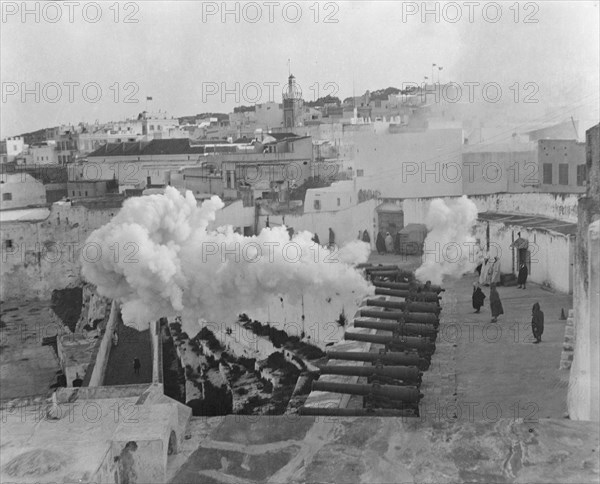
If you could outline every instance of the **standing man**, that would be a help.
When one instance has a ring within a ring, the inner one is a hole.
[[[330,229],[329,227],[329,247],[332,248],[335,246],[335,234],[331,227]]]
[[[541,342],[541,338],[544,328],[544,314],[541,310],[538,301],[533,305],[532,312],[532,332],[535,339],[534,344],[537,344]]]
[[[140,361],[138,357],[135,357],[133,361],[133,365],[134,373],[135,375],[139,375],[140,371],[141,365]]]
[[[528,275],[528,269],[525,263],[522,263],[518,273],[517,283],[519,284],[518,288],[526,289],[526,282]]]

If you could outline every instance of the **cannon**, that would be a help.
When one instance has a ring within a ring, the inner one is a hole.
[[[391,309],[408,310],[409,312],[424,313],[433,313],[438,314],[442,310],[438,304],[425,302],[417,302],[395,301],[379,299],[366,299],[366,305]]]
[[[365,317],[381,319],[387,319],[399,321],[406,323],[415,323],[428,324],[436,326],[439,325],[439,319],[437,315],[433,313],[416,313],[408,312],[408,313],[397,311],[387,311],[367,309],[360,308],[360,316]]]
[[[431,342],[428,338],[405,336],[397,336],[377,335],[357,333],[352,333],[346,332],[344,338],[347,340],[367,342],[376,344],[387,345],[392,345],[403,348],[417,350],[421,354],[426,354],[431,355],[435,350],[435,344]]]
[[[352,408],[314,407],[307,407],[303,406],[299,408],[299,414],[306,416],[327,416],[350,417],[358,416],[363,417],[371,416],[378,417],[417,417],[415,410],[411,408],[385,409]]]
[[[416,354],[403,352],[388,352],[382,353],[360,352],[349,352],[329,351],[327,355],[329,359],[334,360],[356,361],[371,362],[375,363],[379,362],[385,365],[415,366],[424,371],[429,368],[429,360],[420,357]]]
[[[380,367],[372,366],[354,366],[332,365],[325,365],[320,368],[322,374],[327,374],[353,376],[365,377],[376,376],[381,376],[407,382],[413,382],[420,385],[421,379],[421,373],[417,367],[397,366],[384,366]]]
[[[423,396],[416,387],[385,385],[352,384],[318,381],[313,381],[312,386],[312,391],[318,391],[367,396],[382,397],[405,402],[417,403]]]
[[[400,297],[407,298],[414,298],[415,301],[429,302],[433,302],[438,303],[440,298],[436,293],[432,292],[428,292],[412,293],[407,290],[397,290],[378,287],[375,287],[375,295],[383,295]]]
[[[437,329],[435,326],[427,324],[409,323],[401,323],[389,321],[381,321],[369,319],[362,320],[354,320],[354,327],[359,328],[377,329],[380,330],[389,331],[407,336],[421,336],[430,338],[435,340],[437,336]]]
[[[365,267],[365,271],[369,273],[373,272],[382,271],[390,271],[388,270],[400,271],[399,267],[396,265],[380,265],[374,266],[376,265],[372,265],[369,267]]]
[[[372,282],[375,286],[384,288],[400,290],[410,290],[411,282],[396,282],[382,281],[376,280]],[[426,292],[434,292],[438,294],[443,291],[445,291],[441,286],[437,285],[431,285]],[[416,289],[424,289],[424,284],[416,284]]]

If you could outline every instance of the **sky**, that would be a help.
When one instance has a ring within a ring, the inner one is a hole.
[[[0,75],[2,87],[0,138],[60,124],[115,121],[135,117],[143,110],[164,111],[177,117],[205,112],[230,112],[234,106],[281,100],[281,92],[291,68],[306,101],[329,94],[343,98],[382,88],[423,82],[425,76],[431,78],[432,63],[444,68],[434,72],[434,79],[463,86],[460,102],[469,102],[469,85],[475,102],[518,110],[541,121],[562,115],[576,116],[584,129],[598,122],[600,8],[597,2],[481,2],[472,8],[465,2],[356,1],[346,2],[193,2],[189,1],[81,2],[71,8],[68,2],[25,2],[31,12],[23,16],[22,2],[3,2],[0,37]],[[502,90],[498,104],[488,101],[496,98],[498,85]],[[432,12],[422,17],[425,7]],[[224,7],[232,13],[223,16]]]

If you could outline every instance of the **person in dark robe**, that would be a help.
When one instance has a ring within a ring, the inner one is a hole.
[[[139,375],[141,366],[141,362],[140,362],[139,358],[135,357],[133,361],[133,365],[134,373],[135,375]]]
[[[504,314],[503,307],[501,302],[500,297],[496,288],[496,284],[492,283],[490,286],[490,305],[492,316],[491,322],[497,322],[498,316]]]
[[[312,238],[312,241],[315,242],[315,243],[320,245],[320,241],[318,236],[319,235],[315,233]]]
[[[522,263],[518,273],[517,284],[518,282],[518,288],[526,289],[526,282],[528,275],[528,269],[525,263]]]
[[[370,238],[369,234],[367,230],[364,230],[362,234],[362,241],[370,244],[371,241]]]
[[[394,240],[394,252],[399,255],[401,252],[401,243],[400,234],[398,231],[395,235]]]
[[[532,306],[532,332],[535,339],[534,344],[537,344],[541,342],[541,337],[543,333],[544,327],[544,314],[541,310],[538,301]]]
[[[384,238],[381,232],[378,232],[378,233],[376,241],[376,248],[377,250],[380,255],[386,252],[386,248]]]
[[[477,283],[475,283],[472,298],[472,303],[474,310],[475,308],[475,313],[479,313],[480,312],[480,308],[484,305],[484,300],[486,297],[481,288]]]
[[[329,227],[329,246],[332,247],[335,245],[335,234],[331,227],[330,229]]]

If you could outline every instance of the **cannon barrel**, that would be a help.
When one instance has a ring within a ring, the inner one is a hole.
[[[365,270],[367,272],[387,271],[389,270],[400,271],[399,267],[396,265],[380,265],[374,266],[376,265],[371,265],[370,267],[366,267]]]
[[[367,362],[375,362],[379,361],[383,364],[390,365],[415,366],[422,370],[426,370],[429,366],[429,362],[415,354],[400,352],[372,353],[370,352],[352,352],[330,351],[326,353],[330,360],[360,361]]]
[[[397,366],[386,366],[382,367],[370,366],[354,366],[332,365],[325,365],[320,368],[322,374],[327,374],[353,376],[367,377],[372,376],[382,376],[404,381],[417,382],[421,382],[421,373],[417,367]]]
[[[303,406],[299,408],[299,414],[307,416],[328,416],[351,417],[357,416],[365,417],[369,416],[378,417],[416,417],[415,411],[409,408],[405,409],[376,409],[356,408],[310,407]]]
[[[405,310],[406,308],[409,312],[424,313],[440,313],[440,307],[438,304],[427,302],[417,302],[395,301],[376,299],[366,299],[366,306],[384,307],[382,308]]]
[[[406,313],[398,311],[386,311],[366,309],[360,308],[360,316],[381,319],[387,319],[405,322],[406,323],[418,323],[435,325],[439,325],[439,319],[437,315],[433,313]]]
[[[377,335],[358,333],[352,333],[346,332],[344,338],[346,340],[359,341],[385,345],[392,343],[403,347],[415,349],[420,352],[433,353],[435,350],[435,345],[428,338],[405,336],[399,337],[383,335]]]
[[[359,328],[377,329],[387,331],[396,332],[402,335],[413,336],[436,337],[438,332],[436,327],[428,324],[408,323],[401,323],[389,321],[382,321],[365,319],[367,320],[354,320],[354,327]]]
[[[424,302],[439,302],[439,296],[435,293],[431,292],[411,293],[406,290],[397,290],[378,287],[375,287],[375,295],[383,295],[401,297],[406,298],[410,297],[414,297],[419,299]]]
[[[357,395],[372,395],[378,397],[386,397],[395,400],[400,400],[406,402],[418,402],[422,395],[416,387],[385,385],[353,384],[317,381],[313,381],[312,386],[312,391],[319,391],[350,394]]]
[[[400,290],[409,290],[411,283],[407,282],[397,282],[381,281],[375,280],[373,283],[375,286],[384,288]],[[434,292],[438,294],[444,290],[441,286],[437,285],[431,285],[427,292]],[[424,289],[424,284],[417,284],[417,288]]]

